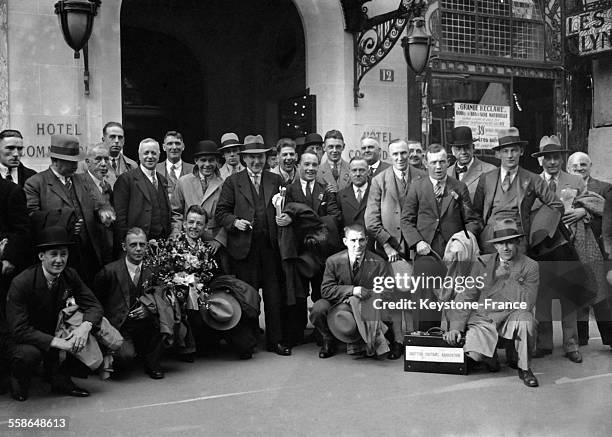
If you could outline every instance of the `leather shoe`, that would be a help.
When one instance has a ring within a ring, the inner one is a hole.
[[[574,351],[570,352],[567,352],[565,355],[569,360],[575,363],[582,363],[582,357],[579,351]]]
[[[56,393],[63,394],[75,397],[87,397],[91,395],[87,390],[77,386],[73,383],[70,385],[58,385],[52,386],[52,392]]]
[[[11,397],[16,400],[20,402],[26,401],[28,397],[29,387],[29,381],[21,380],[16,379],[18,378],[11,377],[10,382],[10,387]]]
[[[393,342],[387,355],[387,358],[391,360],[395,360],[400,358],[402,357],[404,352],[404,345],[398,342]]]
[[[518,369],[518,375],[521,380],[523,380],[524,384],[529,387],[538,387],[539,385],[537,378],[536,378],[531,369],[529,369],[525,371],[521,369]]]
[[[291,348],[288,347],[279,343],[275,344],[271,344],[267,346],[267,351],[276,353],[277,354],[283,356],[290,356],[291,354]]]
[[[335,354],[334,345],[332,341],[327,340],[323,340],[322,346],[319,353],[319,358],[325,359],[330,357],[334,355]]]
[[[158,369],[147,369],[146,372],[149,376],[152,379],[156,379],[156,380],[165,378],[164,377],[164,372]]]
[[[545,356],[546,355],[550,355],[552,354],[552,350],[550,349],[541,349],[537,348],[533,353],[533,358],[540,358]]]
[[[489,372],[499,372],[501,368],[500,364],[498,359],[497,352],[495,352],[492,358],[485,357],[483,361],[484,361],[486,367]]]

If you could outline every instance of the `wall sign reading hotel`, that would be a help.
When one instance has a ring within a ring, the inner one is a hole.
[[[566,22],[566,37],[572,37],[577,38],[578,51],[581,56],[612,50],[612,8],[601,9],[585,12],[580,14],[567,17]]]
[[[469,126],[472,130],[472,135],[474,139],[475,148],[480,149],[490,149],[498,144],[497,136],[500,129],[510,127],[510,106],[477,104],[469,103],[454,103],[454,126]]]
[[[25,129],[21,129],[24,139],[24,153],[22,159],[25,165],[37,171],[41,171],[47,168],[50,163],[50,144],[52,135],[65,134],[79,137],[81,150],[86,153],[88,145],[83,143],[82,130],[80,125],[75,122],[50,122],[36,121]]]

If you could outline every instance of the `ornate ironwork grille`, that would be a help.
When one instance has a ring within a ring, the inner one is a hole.
[[[539,1],[535,0],[440,0],[441,35],[440,50],[446,52],[491,58],[489,57],[526,60],[544,62],[545,44],[545,35],[544,22]]]

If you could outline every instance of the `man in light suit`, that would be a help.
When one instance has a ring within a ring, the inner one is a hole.
[[[168,237],[171,231],[171,209],[167,189],[167,181],[156,169],[160,153],[159,143],[151,138],[146,138],[140,142],[138,151],[139,155],[140,165],[126,173],[119,176],[114,187],[114,199],[117,216],[115,240],[122,242],[129,228],[139,227],[152,239]]]
[[[176,131],[168,131],[164,136],[162,148],[166,154],[167,159],[157,164],[156,170],[165,177],[168,182],[168,196],[172,202],[172,194],[177,183],[180,178],[193,172],[193,164],[186,163],[182,159],[182,154],[185,149],[182,134]]]
[[[342,157],[342,153],[345,147],[344,139],[342,133],[337,130],[330,130],[325,135],[323,145],[327,159],[320,164],[319,173],[320,178],[324,180],[327,185],[332,192],[336,193],[350,184],[349,165]]]
[[[472,201],[473,201],[477,185],[481,175],[497,168],[493,165],[482,161],[474,156],[474,146],[471,128],[466,126],[460,126],[454,128],[452,132],[453,139],[450,143],[452,152],[457,161],[451,166],[447,170],[448,175],[466,184]]]
[[[94,276],[103,265],[103,258],[105,241],[101,233],[97,232],[99,225],[110,226],[115,218],[115,213],[110,205],[90,182],[90,176],[85,174],[75,174],[79,162],[84,158],[80,151],[78,139],[74,136],[62,135],[53,135],[51,139],[50,155],[52,164],[49,169],[35,175],[27,180],[24,189],[27,200],[27,205],[36,233],[45,227],[61,224],[77,243],[72,253],[72,264],[86,284],[91,284]]]
[[[108,147],[110,155],[110,165],[108,178],[111,185],[113,187],[118,176],[138,167],[137,163],[123,154],[123,150],[125,142],[124,130],[121,123],[111,121],[105,124],[103,128],[103,133],[102,142]]]
[[[281,313],[282,306],[281,271],[277,226],[288,226],[292,220],[286,213],[276,216],[276,210],[272,203],[272,197],[277,194],[283,183],[281,176],[263,170],[268,150],[265,146],[261,135],[250,135],[245,138],[244,148],[241,153],[247,169],[228,177],[224,182],[215,213],[215,219],[227,232],[227,250],[232,262],[233,271],[237,278],[246,282],[255,288],[263,290],[267,345],[267,350],[283,356],[291,355],[291,349],[280,342],[284,336]]]
[[[0,176],[9,181],[17,184],[23,188],[26,180],[35,174],[35,171],[24,166],[21,162],[21,158],[23,154],[24,147],[22,134],[17,130],[11,129],[7,129],[0,132]]]
[[[234,133],[224,133],[221,138],[221,146],[219,150],[223,155],[225,161],[224,165],[220,167],[220,177],[224,180],[231,175],[241,171],[245,168],[242,164],[240,158],[240,149],[243,145],[239,142],[238,136]]]
[[[349,163],[349,167],[351,178],[351,184],[339,192],[337,196],[337,203],[341,213],[342,219],[341,227],[344,227],[356,223],[362,225],[365,229],[365,211],[370,188],[369,178],[368,177],[369,171],[367,161],[361,157],[353,157]]]
[[[367,161],[369,168],[369,174],[370,180],[391,166],[389,164],[380,160],[381,150],[380,144],[376,139],[369,137],[364,137],[361,141],[361,156]]]

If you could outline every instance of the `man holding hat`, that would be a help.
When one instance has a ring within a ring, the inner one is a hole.
[[[482,161],[474,156],[474,141],[471,128],[467,126],[458,126],[453,129],[452,134],[452,139],[450,143],[452,153],[456,159],[456,162],[448,168],[448,175],[466,184],[472,201],[473,201],[477,185],[481,175],[497,168],[493,165]]]
[[[527,142],[521,140],[519,132],[515,126],[507,129],[502,129],[498,134],[498,144],[494,147],[495,155],[501,162],[501,167],[481,175],[475,192],[473,205],[476,212],[480,214],[484,221],[484,229],[480,236],[479,243],[482,253],[495,253],[494,248],[486,242],[492,238],[494,222],[506,218],[511,218],[516,222],[520,232],[528,236],[531,228],[531,211],[536,199],[562,213],[563,205],[543,179],[519,166],[520,157],[524,154],[524,147]],[[524,252],[528,243],[523,239],[522,243]]]
[[[45,368],[49,371],[52,391],[78,397],[89,396],[89,392],[75,385],[70,378],[70,372],[82,364],[71,355],[85,349],[91,329],[99,324],[102,318],[102,307],[94,295],[81,279],[76,271],[67,266],[69,247],[74,245],[65,229],[57,226],[50,226],[42,231],[37,247],[40,263],[28,268],[14,279],[8,293],[6,313],[10,333],[8,349],[12,372],[11,381],[11,392],[14,399],[24,402],[27,398],[31,378],[41,361],[45,361]],[[58,314],[64,307],[77,304],[83,313],[83,321],[66,339],[55,337]],[[67,353],[66,360],[60,361],[60,351]]]
[[[183,137],[181,133],[177,131],[168,131],[164,136],[162,148],[166,154],[167,159],[157,164],[156,170],[166,178],[168,182],[168,194],[171,201],[172,199],[172,194],[179,179],[183,176],[191,174],[193,170],[193,164],[186,163],[182,159],[182,154],[185,149],[185,145],[183,141]]]
[[[538,382],[530,367],[530,357],[534,342],[536,320],[532,314],[538,292],[539,274],[538,263],[524,255],[519,249],[519,240],[524,236],[519,230],[514,220],[507,218],[495,222],[493,238],[487,242],[494,245],[496,253],[478,256],[470,277],[483,279],[484,283],[482,287],[474,286],[456,295],[455,302],[479,302],[478,310],[462,309],[452,309],[448,311],[449,329],[444,335],[444,339],[451,345],[458,345],[464,337],[465,341],[463,348],[467,356],[475,361],[483,361],[489,370],[496,373],[500,368],[496,351],[499,337],[506,340],[506,357],[510,367],[518,369],[518,375],[527,387],[538,387]]]
[[[264,170],[268,150],[261,135],[247,135],[241,156],[248,168],[230,176],[224,182],[215,213],[215,218],[218,224],[224,227],[227,232],[227,250],[232,262],[233,272],[239,278],[257,289],[261,288],[263,292],[267,343],[267,350],[284,356],[291,355],[291,349],[282,343],[283,329],[281,320],[282,292],[280,288],[281,276],[281,268],[278,241],[277,226],[288,226],[292,219],[285,213],[277,216],[272,199],[284,182],[280,176]]]
[[[239,140],[237,135],[234,133],[225,133],[221,138],[221,146],[218,150],[223,156],[225,163],[220,169],[220,177],[224,180],[229,176],[244,170],[244,166],[240,163],[240,149],[242,145]]]
[[[27,180],[24,188],[27,200],[27,205],[36,233],[47,226],[58,225],[63,226],[76,244],[72,251],[71,264],[87,284],[91,284],[94,276],[104,264],[104,247],[108,244],[105,235],[96,229],[99,223],[109,227],[115,219],[115,212],[99,191],[88,180],[89,174],[75,174],[79,162],[84,159],[77,137],[66,135],[53,135],[51,139],[50,155],[52,163],[48,169],[31,177]]]

